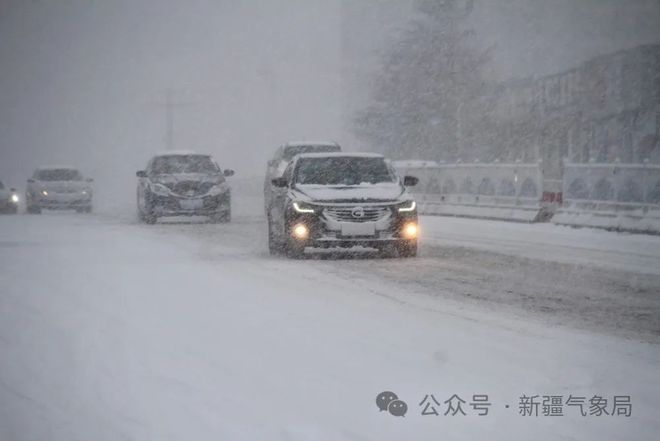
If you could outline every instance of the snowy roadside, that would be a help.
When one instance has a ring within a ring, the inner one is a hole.
[[[660,275],[660,236],[652,236],[639,234],[619,233],[589,228],[574,228],[545,223],[529,224],[453,217],[423,216],[421,220],[424,242],[437,245],[469,248],[488,251],[509,255],[561,263],[583,265],[647,274]]]
[[[259,255],[260,239],[252,239],[253,249],[233,244],[236,225],[175,224],[152,227],[126,224],[98,216],[48,216],[2,218],[0,265],[3,290],[0,299],[0,439],[99,440],[134,439],[359,439],[508,439],[620,439],[634,433],[637,440],[653,439],[659,429],[660,387],[655,380],[660,362],[657,346],[585,332],[549,328],[533,320],[512,320],[505,314],[492,314],[438,298],[432,311],[404,301],[416,294],[370,277],[351,279],[336,261],[291,261]],[[579,417],[568,410],[565,418],[518,416],[518,397],[522,394],[633,396],[633,417]],[[487,417],[478,417],[467,408],[467,416],[423,417],[418,403],[430,393],[440,398],[486,393],[494,405]],[[395,390],[410,406],[404,419],[378,412],[374,396],[385,389]],[[258,221],[249,228],[262,228]]]
[[[578,229],[548,224],[526,224],[450,217],[422,216],[420,220],[422,233],[420,257],[411,261],[360,259],[336,259],[331,264],[315,263],[338,277],[383,281],[407,293],[404,300],[432,310],[440,303],[453,301],[460,306],[509,314],[513,318],[530,317],[549,326],[565,326],[657,343],[660,339],[660,237],[611,232],[586,228]],[[155,226],[170,241],[174,232],[203,243],[204,257],[212,256],[218,248],[232,247],[232,258],[268,258],[262,196],[242,192],[240,188],[234,194],[234,222],[224,227],[227,233],[215,238],[213,225],[199,224],[200,220],[170,219],[166,227]],[[129,223],[137,223],[131,207],[111,212],[110,218]]]

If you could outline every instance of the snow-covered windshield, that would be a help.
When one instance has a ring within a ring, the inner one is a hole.
[[[295,183],[300,184],[351,186],[363,184],[392,183],[396,182],[396,177],[383,158],[375,157],[328,157],[324,158],[301,158],[298,163]]]
[[[160,156],[154,159],[150,172],[154,174],[168,174],[191,173],[215,173],[219,172],[219,168],[209,156],[203,155],[174,155],[170,156]]]
[[[289,161],[295,156],[299,154],[308,153],[336,152],[340,151],[340,147],[331,145],[299,145],[293,146],[286,147],[284,151],[283,158],[285,161]]]
[[[74,169],[46,169],[37,171],[36,178],[41,181],[81,181],[83,178],[79,171]]]

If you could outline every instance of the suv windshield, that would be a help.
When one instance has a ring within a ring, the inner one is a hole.
[[[209,156],[203,155],[173,155],[171,156],[160,156],[155,158],[151,167],[151,172],[155,174],[168,174],[191,173],[215,173],[219,172],[219,168]]]
[[[83,178],[79,171],[74,169],[49,169],[45,170],[41,170],[37,171],[36,175],[36,179],[43,181],[81,181]]]
[[[326,157],[324,158],[301,158],[298,162],[295,183],[302,184],[352,186],[367,183],[371,184],[384,183],[394,183],[398,179],[383,158],[359,157]]]
[[[308,153],[338,152],[340,151],[340,147],[331,145],[302,145],[300,146],[290,146],[285,148],[283,155],[283,159],[288,162],[295,156],[299,154]]]

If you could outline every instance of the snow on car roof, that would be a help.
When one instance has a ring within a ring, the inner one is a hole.
[[[337,143],[333,141],[290,141],[292,142],[288,142],[284,145],[287,147],[308,146],[338,146],[338,143]]]
[[[324,152],[320,153],[305,153],[296,155],[294,158],[314,158],[337,157],[354,157],[377,158],[385,158],[381,154],[369,152],[349,152],[351,153],[343,152]]]
[[[210,156],[209,154],[201,153],[196,152],[191,150],[171,150],[169,151],[163,151],[156,154],[154,156],[158,157],[163,156],[172,156],[189,155]]]
[[[46,165],[44,166],[40,166],[36,169],[39,170],[58,170],[63,169],[74,170],[78,170],[78,168],[70,165]]]

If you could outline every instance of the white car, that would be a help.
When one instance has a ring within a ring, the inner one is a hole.
[[[297,155],[289,164],[281,177],[273,179],[272,183],[276,190],[271,206],[267,214],[269,249],[272,254],[284,253],[291,257],[303,257],[306,248],[350,248],[359,246],[376,249],[384,254],[402,257],[413,257],[417,255],[418,231],[416,203],[405,187],[417,185],[418,179],[411,176],[399,177],[390,164],[382,155],[371,153],[312,153]]]
[[[12,214],[16,214],[18,210],[19,198],[15,188],[6,188],[4,184],[0,180],[0,213]]]
[[[28,213],[37,214],[43,209],[59,210],[64,209],[74,209],[79,212],[88,213],[92,211],[92,195],[91,178],[84,178],[78,169],[70,166],[44,166],[35,170],[32,177],[27,181],[26,196],[26,209]]]

